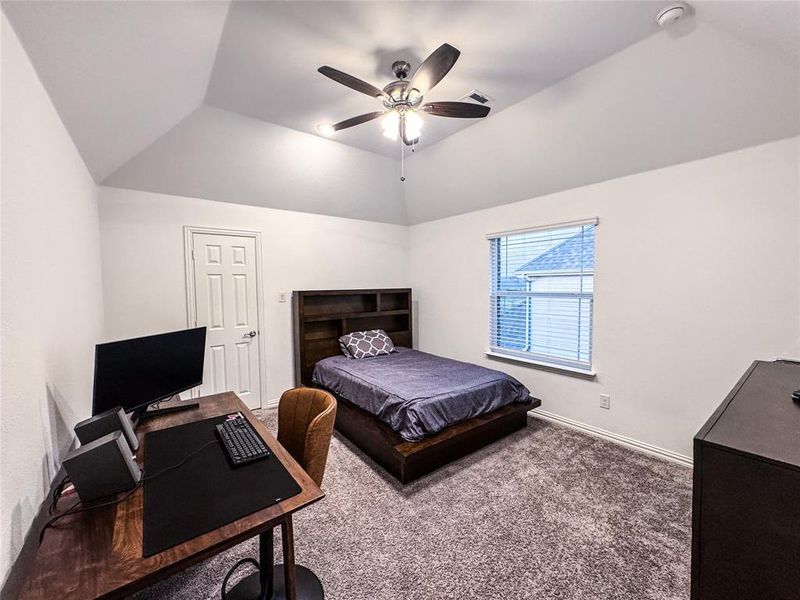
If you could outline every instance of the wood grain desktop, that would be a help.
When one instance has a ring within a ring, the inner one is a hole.
[[[300,486],[302,491],[297,495],[148,558],[142,558],[142,508],[143,492],[140,487],[126,500],[116,505],[68,517],[46,532],[43,541],[27,570],[26,580],[19,598],[25,600],[121,598],[283,523],[295,512],[323,498],[323,492],[235,394],[229,392],[201,398],[198,409],[155,417],[144,422],[136,429],[141,444],[137,458],[140,464],[145,451],[144,435],[148,432],[239,411],[244,414]],[[71,504],[68,498],[58,504],[62,511]]]

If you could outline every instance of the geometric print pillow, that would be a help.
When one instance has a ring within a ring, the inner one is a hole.
[[[355,332],[345,335],[339,338],[340,347],[347,350],[352,358],[358,359],[383,355],[387,355],[395,351],[393,343],[384,330],[372,330]]]
[[[343,355],[347,358],[351,359],[353,358],[343,340],[345,336],[341,336],[338,341],[340,349]]]

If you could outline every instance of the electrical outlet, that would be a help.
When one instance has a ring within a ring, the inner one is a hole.
[[[610,410],[610,406],[611,396],[608,394],[600,394],[600,408]]]
[[[289,295],[289,292],[285,291],[279,291],[279,302],[282,303],[288,302],[287,301]]]

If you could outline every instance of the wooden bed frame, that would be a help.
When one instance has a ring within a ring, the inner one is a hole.
[[[336,429],[403,484],[410,482],[526,426],[528,411],[541,405],[541,400],[531,398],[529,403],[517,403],[451,426],[418,442],[408,442],[378,418],[334,393],[339,403],[335,425]],[[341,353],[338,342],[339,336],[355,331],[374,329],[384,329],[396,345],[412,347],[412,292],[407,288],[386,289],[299,291],[293,292],[295,385],[313,386],[311,379],[314,366],[318,361]]]

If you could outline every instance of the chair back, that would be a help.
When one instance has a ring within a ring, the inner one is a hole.
[[[278,440],[317,484],[321,485],[325,469],[336,413],[336,400],[330,393],[314,388],[302,387],[288,390],[280,397],[278,419]]]

